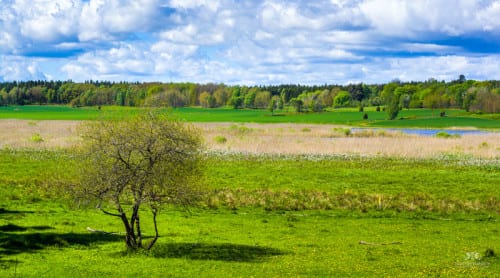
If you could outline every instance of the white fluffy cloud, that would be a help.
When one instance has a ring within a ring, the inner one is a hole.
[[[483,27],[498,21],[493,17],[487,17],[481,16],[481,13],[491,13],[492,6],[499,4],[491,1],[491,5],[486,3],[487,1],[479,1],[459,0],[451,2],[446,0],[420,1],[388,0],[369,0],[359,5],[364,15],[368,17],[373,27],[382,34],[397,36],[417,37],[423,34],[428,33],[448,34],[453,36],[463,34],[475,30],[483,29]]]
[[[500,79],[499,56],[496,49],[500,47],[499,1],[454,1],[452,9],[449,1],[359,0],[348,1],[344,0],[294,1],[271,0],[251,1],[221,0],[3,0],[0,4],[0,80],[38,79],[43,78],[83,80],[89,79],[215,82],[256,84],[281,83],[309,83],[313,84],[359,82],[386,82],[396,78],[403,80],[442,79],[453,79],[460,74],[479,79]]]
[[[77,21],[79,22],[79,30],[78,37],[81,41],[100,40],[106,40],[111,39],[118,34],[125,34],[129,33],[150,31],[151,27],[156,26],[156,20],[161,20],[161,16],[156,9],[159,7],[159,1],[153,0],[131,0],[127,1],[113,0],[106,1],[92,0],[82,5],[80,16]]]
[[[31,60],[33,59],[26,59],[22,57],[12,56],[4,56],[0,58],[0,81],[19,80],[43,80],[51,78],[48,74],[42,72],[39,66],[39,64],[44,62],[43,59]]]

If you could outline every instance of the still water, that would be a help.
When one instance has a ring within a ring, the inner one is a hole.
[[[456,135],[456,134],[461,136],[466,135],[479,135],[492,134],[493,132],[484,131],[478,130],[471,130],[449,129],[420,129],[398,128],[354,128],[350,131],[355,132],[365,130],[372,130],[376,131],[380,130],[384,130],[392,132],[401,132],[407,134],[425,136],[434,136],[440,132],[445,132],[451,135]]]

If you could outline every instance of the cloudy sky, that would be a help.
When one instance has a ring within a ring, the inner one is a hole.
[[[87,80],[189,82],[213,82],[231,84],[310,84],[383,83],[396,79],[404,81],[433,79],[452,80],[463,74],[469,79],[483,80],[500,78],[500,1],[478,0],[301,0],[286,1],[272,0],[9,0],[0,0],[0,81],[43,79],[83,81]]]

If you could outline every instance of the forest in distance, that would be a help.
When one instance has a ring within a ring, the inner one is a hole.
[[[19,105],[50,104],[69,105],[73,107],[111,105],[140,107],[145,106],[177,107],[198,106],[206,108],[223,107],[278,110],[286,106],[292,107],[298,112],[318,112],[329,108],[379,106],[397,109],[422,108],[439,109],[456,108],[478,113],[500,113],[500,81],[495,80],[485,81],[468,80],[461,74],[456,80],[447,82],[434,79],[418,82],[402,82],[398,80],[385,84],[311,85],[285,84],[281,85],[251,86],[230,85],[210,83],[206,84],[188,83],[134,82],[86,81],[82,83],[67,81],[16,81],[0,83],[0,105]]]

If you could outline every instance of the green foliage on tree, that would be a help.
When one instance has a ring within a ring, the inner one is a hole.
[[[322,91],[316,91],[314,92],[304,92],[297,97],[302,101],[302,107],[307,111],[319,112],[323,111],[323,106],[324,108],[323,102],[323,98],[321,98]]]
[[[303,101],[300,99],[296,98],[292,98],[290,101],[290,104],[293,108],[294,106],[295,111],[299,113],[302,112]]]
[[[233,109],[238,109],[242,107],[243,105],[243,97],[241,96],[241,92],[240,87],[236,86],[237,87],[234,87],[232,92],[231,97],[229,100],[229,105],[233,107]]]
[[[400,105],[399,107],[400,99],[400,94],[396,91],[397,87],[397,83],[390,83],[386,85],[385,84],[382,94],[382,96],[386,104],[386,111],[389,119],[392,120],[396,118],[400,110]]]
[[[214,108],[216,105],[216,100],[214,96],[207,92],[203,92],[200,96],[199,98],[199,102],[202,107],[207,108]]]
[[[97,202],[97,206],[106,214],[121,219],[125,232],[125,242],[128,249],[150,249],[158,239],[157,218],[159,210],[167,204],[189,205],[200,197],[199,182],[202,168],[201,143],[198,131],[165,114],[152,110],[122,119],[111,119],[89,122],[84,125],[81,131],[82,141],[79,151],[81,161],[80,174],[80,183],[77,189],[78,197]],[[142,215],[146,208],[150,210],[154,227],[151,241],[144,243]]]
[[[266,91],[260,91],[256,93],[254,100],[254,107],[260,109],[265,109],[269,107],[269,104],[271,100],[271,96],[270,92]]]
[[[227,103],[230,97],[229,92],[224,88],[218,88],[213,94],[213,95],[215,102],[215,106],[218,107],[225,106]]]
[[[351,96],[348,92],[344,91],[340,91],[334,98],[333,100],[333,104],[335,108],[348,106],[351,100]]]
[[[387,85],[392,86],[391,92],[398,97],[400,108],[421,108],[426,107],[457,108],[484,113],[495,113],[497,105],[490,105],[492,100],[494,104],[500,88],[500,81],[482,81],[468,80],[461,74],[457,79],[447,82],[434,79],[418,82],[394,82],[387,84],[380,84],[314,85],[293,85],[245,86],[208,83],[204,84],[188,83],[152,83],[96,81],[91,80],[80,83],[69,81],[26,81],[0,82],[0,90],[2,94],[0,105],[69,104],[74,107],[111,105],[132,106],[180,107],[188,105],[192,106],[217,107],[229,105],[236,109],[245,107],[264,109],[268,108],[267,93],[272,97],[279,96],[278,107],[292,106],[301,111],[321,111],[326,107],[355,107],[361,105],[388,106]],[[205,91],[214,98],[203,104],[199,102],[201,96]],[[303,102],[299,107],[297,102],[292,103],[292,99],[299,99]]]
[[[245,108],[253,108],[255,107],[254,104],[256,96],[257,95],[256,90],[251,90],[245,95],[244,100],[244,104]]]

